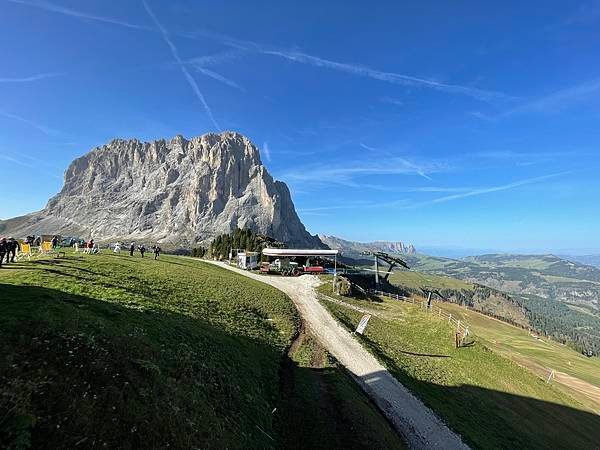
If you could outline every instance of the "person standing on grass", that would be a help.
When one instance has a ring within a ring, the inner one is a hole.
[[[154,245],[156,246],[153,246],[154,256],[154,260],[157,260],[160,254],[161,249],[160,248],[158,245]]]
[[[135,243],[133,242],[131,242],[130,247],[130,253],[129,251],[130,257],[132,257],[134,256],[135,247]]]
[[[144,244],[142,244],[139,246],[139,250],[141,254],[142,259],[144,256],[145,251],[146,253],[146,249],[144,245]]]
[[[6,254],[8,249],[7,247],[7,243],[6,238],[1,238],[0,241],[0,268],[2,267],[2,263],[4,259],[5,254]]]
[[[10,262],[15,262],[16,254],[17,250],[20,250],[20,245],[18,241],[11,237],[9,237],[9,239],[7,243],[7,264],[9,261],[9,256],[10,258]]]

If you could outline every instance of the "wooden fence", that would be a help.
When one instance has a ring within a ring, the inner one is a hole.
[[[377,295],[417,305],[422,309],[431,314],[434,314],[441,318],[447,319],[449,323],[456,326],[456,332],[461,332],[464,336],[469,334],[468,328],[469,330],[468,324],[443,310],[439,307],[432,304],[428,308],[427,300],[419,301],[412,297],[407,297],[391,293],[378,290],[369,290],[370,295],[371,294]]]

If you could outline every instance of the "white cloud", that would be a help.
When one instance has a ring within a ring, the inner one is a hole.
[[[265,156],[265,159],[269,162],[271,162],[271,154],[270,149],[268,143],[268,141],[265,141],[263,147],[263,152]]]

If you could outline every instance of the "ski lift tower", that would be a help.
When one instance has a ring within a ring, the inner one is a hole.
[[[380,263],[381,262],[388,264],[388,268],[383,274],[383,280],[388,280],[390,274],[395,267],[401,266],[407,269],[410,269],[406,262],[399,258],[388,254],[384,252],[364,252],[363,255],[372,256],[374,257],[374,262],[375,270],[374,268],[376,285],[378,288],[380,281],[380,275],[379,271]]]
[[[427,296],[427,308],[431,310],[432,302],[432,294],[436,294],[438,297],[444,301],[450,301],[440,293],[439,290],[427,287],[420,287],[421,291]]]

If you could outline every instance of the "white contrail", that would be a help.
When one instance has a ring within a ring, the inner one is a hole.
[[[467,95],[482,100],[505,99],[510,98],[502,93],[483,90],[475,88],[458,85],[448,84],[422,78],[396,73],[379,71],[368,67],[337,62],[302,53],[277,50],[268,50],[262,49],[261,52],[265,54],[276,56],[300,63],[337,70],[355,75],[374,79],[391,83],[409,86],[425,87],[447,92]]]
[[[62,75],[65,73],[41,73],[43,74],[38,74],[25,77],[15,77],[9,78],[11,77],[0,78],[0,83],[20,83],[31,82],[49,78],[57,77]]]
[[[401,85],[430,88],[441,91],[465,95],[481,100],[492,100],[496,99],[509,100],[516,98],[500,92],[489,91],[466,86],[443,83],[427,79],[399,73],[379,71],[365,66],[337,62],[299,52],[282,50],[260,44],[252,41],[236,39],[226,35],[202,30],[189,33],[179,33],[190,38],[202,37],[217,41],[236,49],[279,57],[299,63],[312,65],[318,67],[327,68],[382,81]]]
[[[117,25],[123,26],[128,28],[144,30],[151,30],[151,28],[141,25],[139,25],[124,21],[90,14],[74,10],[45,1],[15,0],[7,0],[7,1],[18,4],[34,7],[48,11],[82,19],[87,19]]]
[[[403,158],[399,157],[395,157],[394,159],[399,162],[406,167],[413,169],[415,173],[426,179],[431,181],[433,179],[428,175],[427,175],[423,169],[419,166]],[[389,156],[393,156],[393,153],[375,148],[361,142],[359,145],[367,150],[374,152],[378,152]]]
[[[518,187],[543,181],[572,173],[571,170],[557,173],[541,176],[526,179],[507,184],[485,188],[472,190],[472,191],[456,194],[446,196],[413,205],[416,206],[439,203],[475,196],[512,189]]]
[[[47,170],[40,170],[40,165],[38,159],[33,163],[27,163],[20,160],[9,155],[4,154],[0,153],[0,159],[22,166],[30,169],[34,169],[36,173],[43,173],[53,178],[57,179],[62,180],[62,177],[54,173]],[[28,159],[33,159],[35,158],[28,157]]]
[[[600,90],[600,79],[596,79],[560,90],[544,97],[524,103],[514,108],[499,115],[500,119],[509,116],[521,113],[530,112],[551,112],[560,110],[571,103],[588,98],[593,94]]]
[[[407,204],[407,200],[403,199],[377,203],[373,202],[369,202],[365,204],[358,202],[350,202],[333,206],[329,206],[303,209],[298,209],[298,211],[303,213],[307,212],[324,211],[336,209],[382,208],[389,208],[396,207],[402,209],[410,209],[445,202],[496,192],[512,189],[522,186],[536,183],[572,173],[571,171],[557,173],[526,179],[503,185],[470,190],[459,194],[450,195],[427,201],[417,203]],[[430,191],[435,192],[436,187]],[[418,188],[416,191],[422,189]]]
[[[196,65],[195,64],[194,68],[197,72],[214,79],[222,83],[239,90],[245,93],[245,89],[239,85],[235,82],[223,76],[218,73],[200,66]]]
[[[246,41],[232,38],[228,36],[204,31],[184,32],[179,31],[175,34],[192,38],[205,37],[222,42],[224,44],[237,49],[256,52],[279,57],[296,62],[340,71],[386,82],[408,86],[424,87],[446,92],[466,95],[480,100],[509,99],[515,98],[505,94],[461,85],[449,84],[427,79],[399,73],[381,71],[364,66],[338,62],[299,52],[272,49],[251,41]],[[157,31],[149,27],[111,18],[89,14],[67,8],[45,1],[17,0],[6,0],[15,3],[35,7],[49,11],[82,19],[88,19],[135,29],[150,31]],[[168,39],[164,29],[159,23],[157,19],[144,1],[144,6],[163,34]],[[196,86],[192,86],[195,92],[199,92]],[[191,75],[187,73],[186,79],[190,79]],[[173,52],[173,45],[169,44]],[[203,104],[207,103],[201,100]]]
[[[37,129],[45,134],[49,136],[62,134],[56,130],[41,124],[35,122],[17,115],[0,110],[0,115],[11,119],[16,120],[29,125]]]
[[[182,59],[180,57],[177,48],[171,40],[167,31],[162,25],[154,13],[145,0],[141,0],[148,14],[154,22],[171,52],[173,57],[181,69],[190,86],[203,106],[210,119],[219,132],[221,128],[214,117],[210,108],[198,86],[195,80],[190,73]]]

